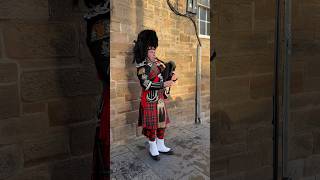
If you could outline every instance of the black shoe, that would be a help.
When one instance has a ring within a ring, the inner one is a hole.
[[[160,156],[159,155],[153,156],[149,151],[149,154],[153,160],[158,161],[160,160]]]
[[[168,155],[174,155],[174,151],[171,149],[167,152],[163,152],[159,151],[159,153],[160,153]]]

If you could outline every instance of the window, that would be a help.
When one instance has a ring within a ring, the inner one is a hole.
[[[198,30],[200,37],[210,38],[210,0],[198,0]]]

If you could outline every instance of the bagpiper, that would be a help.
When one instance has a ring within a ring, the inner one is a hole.
[[[134,55],[134,63],[136,63],[137,72],[137,76],[140,82],[142,88],[140,100],[139,116],[138,121],[138,126],[142,126],[142,134],[148,138],[149,142],[149,153],[153,160],[160,160],[159,153],[171,155],[173,154],[173,150],[165,145],[164,140],[164,134],[168,123],[170,122],[166,106],[167,98],[169,93],[170,87],[174,85],[178,75],[175,74],[175,63],[172,61],[165,63],[157,58],[155,53],[158,46],[158,38],[156,32],[153,30],[144,30],[139,33],[133,49]]]

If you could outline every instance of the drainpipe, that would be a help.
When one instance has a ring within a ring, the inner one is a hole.
[[[278,85],[279,79],[279,75],[278,68],[279,70],[280,41],[280,0],[275,0],[276,4],[275,25],[275,39],[274,43],[275,47],[274,60],[274,71],[273,92],[273,118],[272,122],[273,126],[273,180],[278,180],[278,167],[279,169],[278,160],[279,156],[278,155],[279,144],[278,140],[278,129],[279,117],[278,113],[279,93]]]
[[[196,54],[196,89],[195,108],[195,123],[201,123],[200,112],[201,114],[201,100],[200,102],[201,94],[201,45],[202,47],[200,39],[198,35],[198,29],[195,20],[192,18],[197,14],[196,11],[198,9],[193,7],[196,5],[197,5],[197,0],[190,0],[186,1],[187,3],[187,9],[185,14],[184,14],[180,12],[171,4],[170,0],[167,0],[167,4],[173,13],[174,12],[176,15],[184,17],[190,20],[192,23],[195,30],[195,34],[197,38],[198,42]],[[191,6],[192,4],[191,12],[188,10],[190,10],[188,7],[190,2]]]
[[[202,60],[201,55],[202,54],[201,49],[201,47],[198,43],[197,47],[196,60],[196,98],[195,100],[196,104],[195,108],[196,107],[195,113],[196,113],[195,119],[195,123],[198,124],[202,123],[201,122],[201,64]]]

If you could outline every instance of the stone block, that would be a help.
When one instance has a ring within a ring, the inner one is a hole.
[[[47,103],[42,103],[36,102],[38,103],[22,103],[22,105],[23,113],[26,114],[32,113],[45,112],[47,108]]]
[[[18,88],[17,84],[13,84],[9,85],[1,85],[0,88],[0,95],[1,93],[0,100],[0,119],[5,119],[11,117],[15,117],[19,116],[20,110],[20,103],[19,99]]]
[[[290,89],[290,93],[293,94],[299,93],[303,92],[304,88],[304,72],[300,71],[295,71],[297,72],[292,72],[291,74]]]
[[[48,17],[48,3],[47,1],[37,0],[12,0],[10,1],[1,1],[0,4],[0,19],[47,19]]]
[[[218,106],[217,113],[220,114],[217,118],[225,124],[231,129],[238,129],[252,127],[253,124],[260,125],[269,123],[272,118],[272,101],[269,99],[263,99],[265,100],[252,101],[248,101],[227,105],[226,105],[220,108]]]
[[[69,136],[67,132],[63,131],[60,132],[50,133],[41,137],[40,138],[26,141],[24,141],[23,146],[24,160],[25,166],[29,166],[33,165],[37,163],[47,162],[53,159],[65,158],[65,157],[69,155]]]
[[[250,57],[247,57],[251,59],[251,63],[249,64],[250,68],[251,75],[252,74],[258,74],[269,73],[273,73],[274,69],[274,59],[273,54],[263,55],[258,54]]]
[[[220,79],[216,79],[214,88],[213,93],[214,102],[217,104],[232,104],[232,103],[245,101],[249,99],[249,78],[245,77],[240,77],[242,78],[234,77],[236,78]]]
[[[237,156],[229,158],[228,171],[231,175],[232,174],[238,173],[244,171],[248,171],[252,169],[258,168],[260,167],[259,160],[249,154],[242,154]]]
[[[315,156],[310,156],[310,157],[305,159],[305,163],[303,176],[305,177],[318,175],[320,171],[320,165],[319,167],[320,160],[320,156],[318,155],[313,155]]]
[[[216,44],[215,42],[216,51],[224,57],[231,57],[246,56],[251,55],[264,54],[265,55],[270,54],[274,51],[272,39],[273,39],[273,33],[267,32],[255,32],[255,33],[243,31],[237,32],[232,32],[224,31],[222,32],[217,32],[216,35]]]
[[[234,130],[230,131],[221,129],[221,130],[217,127],[215,131],[212,132],[214,136],[215,139],[216,137],[216,142],[214,143],[218,143],[223,145],[226,144],[244,143],[248,142],[247,141],[247,131],[245,130]]]
[[[113,135],[113,139],[114,141],[125,140],[132,138],[134,138],[136,134],[136,125],[135,123],[133,124],[129,124],[122,126],[116,127],[112,129],[111,130]]]
[[[91,178],[92,168],[92,155],[88,156],[86,156],[77,158],[67,159],[69,160],[60,161],[50,164],[51,180],[87,180]]]
[[[306,61],[306,67],[305,72],[306,70],[306,76],[309,77],[320,77],[320,74],[318,69],[320,68],[320,64],[319,61],[315,60],[317,59],[314,59]]]
[[[248,130],[248,142],[255,142],[260,141],[260,142],[265,140],[266,139],[271,139],[273,135],[273,130],[271,125],[267,126],[254,127]]]
[[[262,75],[260,76],[253,76],[251,80],[250,81],[250,96],[252,99],[256,99],[268,97],[272,97],[272,95],[273,89],[272,91],[273,85],[273,76],[271,75]]]
[[[96,95],[100,92],[101,88],[100,83],[96,76],[96,70],[90,67],[91,68],[73,68],[67,69],[47,70],[26,72],[22,73],[21,78],[21,93],[22,99],[27,102],[31,102],[43,100],[47,100],[51,98],[62,97],[74,96],[85,95]]]
[[[220,16],[218,25],[219,29],[227,30],[240,31],[250,31],[254,22],[251,20],[254,20],[252,16],[253,16],[252,12],[254,7],[251,2],[246,2],[232,3],[224,2],[226,3],[221,3],[219,9],[220,11],[219,18]]]
[[[76,156],[85,154],[90,153],[92,153],[94,145],[94,141],[96,129],[96,123],[94,122],[95,123],[84,124],[73,126],[70,129],[70,148],[71,154]]]
[[[22,171],[21,170],[23,166],[23,160],[20,149],[19,150],[20,147],[16,145],[11,145],[9,146],[5,146],[0,148],[0,179],[6,179],[14,175],[20,171]]]
[[[253,62],[253,58],[250,56],[244,56],[242,57],[220,57],[222,58],[218,61],[216,61],[216,73],[217,77],[224,77],[235,76],[248,75],[250,72],[250,67]]]
[[[313,154],[313,138],[312,134],[306,133],[308,134],[304,134],[290,137],[288,142],[289,144],[289,152],[288,156],[289,160],[297,159],[301,158],[305,158]]]
[[[29,168],[22,169],[24,170],[20,172],[16,175],[8,179],[9,180],[50,180],[50,173],[48,169],[47,165],[42,165],[38,166]]]
[[[300,179],[303,175],[304,161],[303,159],[299,159],[297,160],[293,160],[288,162],[288,173],[292,179]]]
[[[247,147],[250,157],[256,159],[258,164],[260,167],[267,166],[272,166],[272,156],[273,158],[272,149],[272,137],[269,137],[265,138],[256,138],[259,140],[253,141],[248,141]]]
[[[309,93],[301,93],[293,95],[290,96],[290,107],[292,110],[301,109],[305,109],[312,108],[314,105],[315,107],[320,105],[320,93],[318,92],[311,92]]]
[[[48,131],[49,129],[49,119],[47,114],[45,113],[36,113],[32,114],[27,114],[20,117],[20,123],[18,126],[20,129],[20,135],[22,140],[37,138]]]
[[[20,138],[19,136],[21,131],[20,124],[21,124],[18,118],[10,118],[3,121],[0,121],[0,145],[10,144],[17,143],[19,142]]]
[[[260,168],[252,169],[246,173],[245,179],[248,180],[254,180],[258,179],[265,180],[271,180],[273,179],[272,174],[273,170],[272,166],[267,166]]]
[[[13,63],[0,63],[0,83],[8,83],[17,82],[18,76],[18,71],[17,64]]]
[[[305,78],[303,82],[304,82],[304,90],[307,92],[319,92],[320,90],[320,83],[315,83],[318,82],[319,82],[320,78],[319,77],[313,78],[309,77],[311,78]]]
[[[60,0],[49,0],[48,2],[49,6],[48,10],[50,17],[51,18],[55,19],[56,18],[62,19],[75,18],[73,19],[77,18],[77,19],[81,18],[84,13],[86,13],[87,9],[85,6],[83,1],[79,1],[79,5],[78,6],[74,6],[72,0],[58,1]]]
[[[236,156],[245,152],[246,150],[246,145],[241,143],[235,143],[237,144],[232,144],[220,146],[214,146],[213,149],[213,153],[214,157],[213,158],[217,160],[228,157],[229,158]]]
[[[313,134],[313,141],[314,139],[313,146],[313,154],[320,154],[320,132],[318,131],[314,131]]]
[[[317,130],[320,126],[320,122],[318,121],[319,113],[319,108],[311,108],[313,109],[298,110],[291,112],[291,117],[289,125],[289,133],[293,135],[297,135],[303,133],[310,132],[313,130]]]
[[[21,59],[32,58],[64,57],[71,57],[75,56],[76,50],[76,46],[77,42],[76,35],[74,28],[72,24],[54,23],[40,24],[42,23],[13,23],[6,26],[8,27],[4,29],[4,41],[6,45],[5,48],[6,53],[9,58],[17,58]]]
[[[50,126],[56,126],[63,125],[80,122],[92,120],[92,119],[96,118],[96,114],[98,109],[98,98],[95,96],[77,96],[79,97],[75,97],[58,100],[49,102],[48,107],[48,112],[50,120]]]

